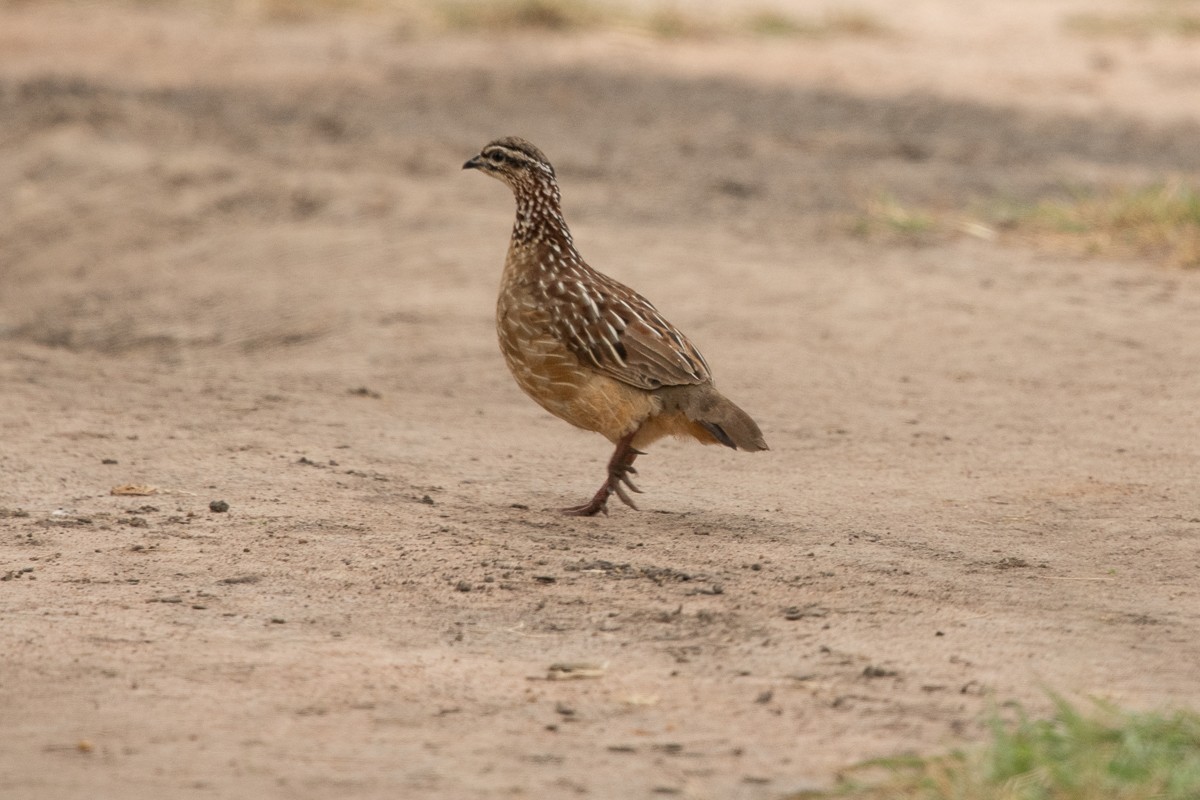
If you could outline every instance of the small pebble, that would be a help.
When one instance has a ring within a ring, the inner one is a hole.
[[[209,511],[216,513],[223,513],[229,511],[229,504],[223,500],[214,500],[209,503]]]

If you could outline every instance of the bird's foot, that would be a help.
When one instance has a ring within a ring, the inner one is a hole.
[[[588,503],[577,506],[560,509],[562,514],[577,516],[593,516],[599,513],[608,514],[607,504],[609,497],[615,493],[621,501],[634,510],[639,510],[636,505],[626,491],[626,487],[635,493],[643,493],[629,478],[629,474],[637,474],[637,470],[628,464],[619,464],[610,467],[609,477],[606,482]]]
[[[594,501],[578,506],[562,508],[558,511],[564,515],[573,516],[590,517],[602,512],[606,517],[608,513],[606,503],[596,504]]]
[[[602,512],[607,515],[607,503],[610,496],[615,493],[621,501],[634,510],[639,509],[626,491],[626,488],[635,493],[643,493],[632,481],[629,475],[636,475],[637,471],[632,465],[633,460],[644,453],[632,447],[631,443],[637,431],[635,431],[628,434],[619,441],[608,466],[608,478],[589,502],[583,505],[561,509],[562,514],[578,516],[593,516]]]
[[[610,477],[606,486],[620,498],[622,502],[635,510],[639,510],[636,505],[625,491],[625,487],[637,494],[643,492],[632,481],[628,475],[637,474],[637,470],[630,464],[620,464],[610,468]]]
[[[602,511],[607,517],[608,512],[607,507],[607,500],[610,493],[607,483],[589,502],[578,506],[564,508],[560,509],[560,513],[572,516],[593,516]]]

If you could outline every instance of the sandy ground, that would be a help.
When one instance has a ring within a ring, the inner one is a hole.
[[[984,198],[1035,199],[1073,185],[1200,176],[1200,71],[1194,41],[1081,39],[1060,24],[1080,3],[955,3],[919,2],[887,38],[656,43],[628,32],[561,37],[407,36],[375,20],[289,22],[173,12],[160,6],[0,6],[0,507],[0,796],[16,798],[642,797],[783,798],[867,757],[955,747],[980,736],[989,707],[1013,700],[1044,711],[1047,689],[1138,707],[1195,707],[1200,644],[1200,490],[1200,274],[1149,263],[1075,259],[964,237],[916,245],[849,235],[855,213],[880,192],[949,210]],[[564,519],[551,509],[583,501],[599,484],[609,444],[546,416],[511,384],[495,345],[491,310],[512,211],[505,188],[458,167],[489,139],[514,132],[536,141],[555,159],[579,248],[591,262],[649,295],[705,352],[724,391],[759,418],[773,451],[753,456],[669,441],[641,460],[642,513],[617,506],[607,519]],[[584,665],[578,679],[552,680],[554,664]],[[157,488],[147,497],[110,494],[127,483]]]

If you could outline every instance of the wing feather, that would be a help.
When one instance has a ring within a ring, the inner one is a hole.
[[[553,315],[558,321],[560,335],[581,362],[625,383],[649,390],[669,386],[692,385],[710,382],[711,375],[705,359],[686,337],[662,317],[650,302],[629,288],[593,270],[585,282],[575,282],[556,297],[559,312]]]

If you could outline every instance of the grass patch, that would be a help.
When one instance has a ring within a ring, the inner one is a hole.
[[[702,18],[682,11],[675,7],[656,9],[642,18],[631,17],[629,21],[630,27],[642,29],[657,37],[670,39],[681,38],[702,38],[716,36],[721,32],[722,26],[718,21]]]
[[[892,29],[872,14],[863,10],[847,9],[826,14],[818,19],[802,19],[790,16],[774,10],[759,11],[746,17],[742,26],[744,30],[754,35],[783,37],[790,36],[825,37],[835,36],[866,37],[888,36],[892,33]]]
[[[831,13],[818,19],[801,19],[773,10],[762,10],[743,17],[724,17],[700,14],[687,10],[685,4],[664,6],[644,12],[627,11],[619,5],[577,0],[441,0],[437,8],[449,28],[462,31],[494,31],[533,30],[567,31],[594,28],[615,28],[639,30],[663,39],[708,38],[741,34],[760,36],[877,36],[891,33],[891,29],[867,11],[845,10]]]
[[[745,27],[748,32],[758,35],[771,36],[782,36],[807,35],[811,34],[811,28],[793,17],[774,10],[763,10],[749,15],[745,20]]]
[[[1093,36],[1145,38],[1158,34],[1182,37],[1200,37],[1200,14],[1189,12],[1177,2],[1159,2],[1154,9],[1143,12],[1124,14],[1081,13],[1067,17],[1064,21],[1064,27],[1069,31],[1080,35]]]
[[[597,27],[613,14],[600,7],[581,0],[486,0],[482,2],[445,2],[439,5],[440,14],[449,28],[466,31],[503,31],[522,30],[569,31]]]
[[[287,22],[304,22],[338,14],[385,13],[389,8],[384,0],[256,0],[251,7],[255,10],[256,15],[269,20]]]
[[[846,774],[833,792],[796,794],[789,799],[846,798],[853,800],[1194,800],[1200,796],[1200,715],[1193,712],[1160,713],[1127,713],[1100,702],[1087,714],[1060,698],[1055,698],[1056,712],[1049,720],[1031,720],[1018,709],[1016,721],[1004,722],[998,716],[992,720],[990,742],[978,750],[929,759],[911,758],[870,762]]]
[[[889,193],[881,193],[867,203],[864,212],[854,219],[850,227],[850,234],[863,238],[882,238],[918,243],[927,242],[944,228],[944,224],[934,213],[904,205]]]
[[[841,35],[865,37],[884,36],[890,35],[893,31],[890,27],[868,12],[863,10],[846,9],[830,14],[823,18],[820,24],[821,35]]]
[[[412,0],[107,0],[110,4],[166,8],[183,8],[278,22],[313,22],[344,15],[382,19],[396,25],[407,34],[436,34],[448,31],[501,34],[528,31],[566,33],[602,29],[635,31],[664,39],[709,39],[751,36],[756,37],[867,37],[891,35],[894,30],[868,11],[849,8],[810,18],[794,17],[777,10],[766,9],[741,15],[708,14],[692,9],[687,3],[663,4],[647,9],[625,6],[621,0]],[[37,0],[0,0],[0,8],[31,3]]]
[[[852,221],[849,232],[863,238],[881,238],[920,244],[960,233],[989,241],[1016,241],[1046,250],[1064,251],[1081,256],[1097,256],[1150,259],[1175,267],[1200,268],[1200,190],[1178,181],[1139,187],[1116,187],[1071,191],[1061,198],[1045,199],[1029,203],[995,203],[974,214],[941,214],[903,204],[891,195],[882,194],[867,203],[863,212]]]
[[[1044,200],[1032,205],[1012,207],[995,215],[995,222],[1001,227],[1028,233],[1052,246],[1064,245],[1088,254],[1106,254],[1152,258],[1173,265],[1193,268],[1200,267],[1200,191],[1177,182],[1137,188],[1116,188],[1076,192],[1064,199]]]

